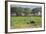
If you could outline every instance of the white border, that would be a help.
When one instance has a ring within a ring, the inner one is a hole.
[[[44,30],[44,5],[42,4],[38,4],[28,3],[24,3],[12,2],[8,2],[8,32],[15,32],[26,31],[33,31],[40,30]],[[22,29],[10,29],[10,6],[11,4],[15,4],[24,5],[33,5],[42,6],[42,27],[40,28],[34,28]]]

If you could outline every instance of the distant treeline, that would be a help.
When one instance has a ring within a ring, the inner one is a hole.
[[[19,16],[26,16],[37,15],[41,15],[42,11],[42,8],[41,7],[37,7],[33,9],[28,8],[26,7],[27,8],[17,7],[11,7],[11,15],[14,16],[12,15]]]

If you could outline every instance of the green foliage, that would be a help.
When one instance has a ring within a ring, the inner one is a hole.
[[[34,14],[40,12],[38,11],[42,12],[42,8],[41,7],[37,7],[33,9],[32,10],[33,15]]]
[[[30,8],[26,8],[18,7],[11,7],[11,13],[16,13],[16,15],[21,16],[22,12],[23,13],[26,15],[30,14],[31,13],[31,9]]]

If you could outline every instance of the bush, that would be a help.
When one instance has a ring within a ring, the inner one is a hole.
[[[36,22],[34,21],[30,21],[30,23],[34,24]]]
[[[30,24],[28,21],[27,24]]]

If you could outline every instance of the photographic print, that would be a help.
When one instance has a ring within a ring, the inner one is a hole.
[[[42,16],[41,18],[42,13],[41,9],[42,11],[42,7],[40,6],[27,5],[16,5],[18,4],[14,5],[16,4],[11,4],[10,8],[11,10],[11,27],[12,29],[19,28],[32,28],[36,27],[34,28],[42,27],[41,23],[42,24],[41,20]]]
[[[8,7],[7,5],[8,9],[8,32],[16,32],[27,31],[31,31],[44,30],[44,2],[43,4],[41,3],[42,4],[38,3],[34,3],[22,2],[8,2]]]

